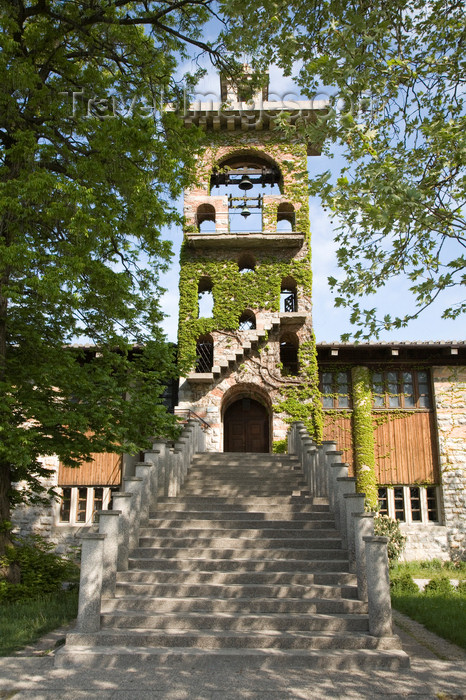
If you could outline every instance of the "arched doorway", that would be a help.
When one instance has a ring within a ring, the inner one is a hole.
[[[269,453],[269,417],[267,408],[257,401],[251,398],[240,398],[227,408],[224,415],[224,452],[246,452]]]

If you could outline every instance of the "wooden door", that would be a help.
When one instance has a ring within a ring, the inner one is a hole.
[[[252,399],[241,399],[229,407],[225,413],[224,420],[224,452],[246,452],[269,453],[269,422],[267,409],[258,402]]]

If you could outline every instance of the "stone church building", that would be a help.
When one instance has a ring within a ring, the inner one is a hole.
[[[243,102],[237,89],[221,80],[221,104],[197,104],[185,117],[187,123],[199,125],[205,132],[206,147],[197,164],[196,182],[184,195],[185,228],[180,260],[180,304],[178,355],[183,367],[189,367],[173,395],[173,410],[181,419],[190,416],[202,421],[208,452],[270,452],[283,450],[290,421],[302,420],[315,439],[335,440],[351,470],[359,474],[363,460],[374,463],[380,509],[401,522],[408,539],[405,557],[410,559],[465,557],[466,525],[466,342],[409,342],[360,344],[315,342],[312,324],[312,283],[312,224],[309,220],[307,157],[319,158],[320,144],[299,142],[276,128],[279,118],[310,123],[326,110],[325,102],[269,102],[266,86],[251,104]],[[55,469],[52,481],[60,488],[63,501],[47,510],[18,509],[14,519],[19,528],[44,532],[60,543],[68,542],[83,528],[92,524],[94,511],[107,507],[123,476],[132,474],[135,460],[125,455],[96,455],[96,461],[74,471],[48,460]]]

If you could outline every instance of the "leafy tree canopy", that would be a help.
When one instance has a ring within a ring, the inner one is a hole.
[[[77,462],[94,451],[139,449],[148,437],[174,428],[160,401],[165,381],[174,374],[172,354],[160,331],[159,274],[170,258],[170,245],[159,236],[162,226],[181,223],[172,202],[189,183],[200,134],[184,127],[175,110],[163,109],[165,103],[182,103],[183,94],[175,76],[188,51],[209,52],[215,63],[222,63],[221,50],[201,40],[202,27],[212,15],[211,0],[135,2],[96,0],[17,0],[0,4],[0,330],[0,521],[8,520],[10,501],[20,497],[11,491],[11,483],[24,478],[36,494],[43,471],[37,456],[57,453],[65,463]],[[79,336],[99,346],[98,355],[68,347]],[[133,347],[145,345],[144,353]]]
[[[464,3],[453,0],[392,0],[341,2],[337,0],[312,1],[286,0],[258,3],[247,0],[230,0],[224,3],[236,18],[236,33],[229,38],[256,55],[259,68],[275,62],[288,74],[298,70],[298,84],[310,98],[326,89],[333,93],[327,116],[307,131],[311,139],[327,135],[326,149],[330,154],[336,143],[343,148],[346,164],[335,182],[327,171],[311,183],[311,192],[322,195],[323,203],[337,215],[338,261],[345,277],[330,280],[337,294],[335,304],[351,308],[356,338],[367,338],[383,330],[403,327],[451,287],[457,287],[458,299],[466,282],[465,266],[466,130],[465,101],[466,62],[465,57],[466,32]],[[364,308],[359,298],[371,294],[398,274],[408,277],[416,311],[379,318],[376,309]],[[443,316],[454,319],[466,310],[465,302],[446,306]],[[254,15],[253,24],[243,19]]]

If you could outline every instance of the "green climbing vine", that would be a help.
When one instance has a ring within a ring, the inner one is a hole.
[[[378,501],[378,495],[377,480],[375,470],[375,453],[374,432],[372,418],[372,402],[371,373],[368,367],[352,367],[353,403],[353,432],[355,463],[355,473],[357,481],[357,491],[366,494],[366,504],[372,509],[376,508]]]
[[[323,426],[323,412],[319,385],[316,346],[314,336],[299,347],[298,356],[300,371],[303,381],[297,384],[285,386],[282,391],[284,398],[273,407],[277,412],[284,413],[286,422],[302,421],[311,437],[318,443],[322,442]]]
[[[210,258],[198,258],[194,260],[184,244],[181,252],[180,291],[180,318],[178,339],[179,345],[178,353],[180,363],[194,364],[197,338],[218,329],[226,331],[238,329],[239,319],[245,309],[260,310],[278,312],[280,307],[280,295],[282,279],[289,276],[294,278],[298,288],[308,295],[312,284],[312,274],[307,259],[284,262],[274,257],[262,257],[257,261],[256,270],[240,273],[236,256],[231,258],[224,257],[214,260]],[[203,277],[211,280],[214,303],[212,317],[206,318],[198,318],[198,284]]]

